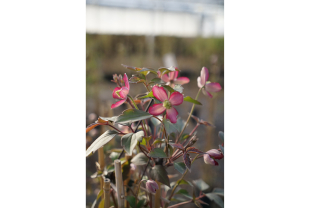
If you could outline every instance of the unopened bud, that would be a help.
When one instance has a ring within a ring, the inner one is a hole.
[[[146,185],[146,190],[147,188],[148,192],[156,194],[155,193],[157,192],[155,191],[159,189],[158,185],[155,181],[151,180],[147,180]]]
[[[207,153],[213,158],[216,159],[222,159],[224,156],[223,155],[219,150],[215,149],[212,149],[206,152]]]

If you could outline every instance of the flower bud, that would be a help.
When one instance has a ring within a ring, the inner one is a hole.
[[[222,159],[224,156],[223,155],[219,150],[215,149],[212,149],[206,152],[206,153],[210,155],[212,158],[217,159]]]
[[[218,166],[217,160],[216,162],[213,158],[211,158],[209,154],[204,154],[204,161],[206,164],[215,165],[213,166]]]
[[[152,193],[156,193],[156,189],[157,191],[159,189],[158,185],[155,181],[151,180],[147,180],[146,184],[146,188],[148,191],[148,192]]]

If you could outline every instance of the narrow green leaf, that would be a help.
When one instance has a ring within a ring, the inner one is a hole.
[[[99,116],[99,118],[105,121],[109,121],[114,122],[117,118],[117,116],[109,117],[103,117]]]
[[[150,98],[154,98],[153,92],[151,90],[147,95],[140,97],[139,98],[139,99]]]
[[[183,179],[179,182],[179,185],[184,185],[182,184],[193,186],[192,183]]]
[[[182,162],[175,162],[174,164],[174,168],[182,174],[184,174],[184,173],[186,169],[186,167],[184,163]]]
[[[224,147],[221,145],[219,145],[219,147],[221,150],[224,156]]]
[[[193,180],[194,185],[197,186],[198,189],[202,191],[206,191],[210,186],[201,179],[197,179],[199,180]]]
[[[154,149],[150,151],[148,155],[151,157],[156,158],[167,158],[167,156],[165,152],[164,153],[163,149],[159,148],[154,148]]]
[[[162,139],[159,138],[155,140],[152,145],[154,145],[160,143],[164,143],[164,141],[166,140]]]
[[[152,168],[150,172],[150,175],[153,180],[156,180],[162,183],[163,184],[168,185],[166,186],[170,187],[170,183],[167,172],[163,166],[161,165],[156,165],[153,167]]]
[[[130,157],[132,154],[132,152],[135,147],[136,146],[138,141],[141,141],[144,135],[144,132],[142,131],[140,131],[136,133],[129,133],[125,135],[121,138],[121,144],[124,148],[125,150],[128,154]]]
[[[137,121],[143,120],[152,117],[152,115],[146,112],[140,110],[134,109],[128,109],[124,111],[123,111],[122,115],[118,116],[118,117],[115,122],[117,123],[124,124],[131,123]]]
[[[186,197],[191,199],[192,198],[189,194],[187,190],[183,189],[181,189],[175,194],[180,194]]]
[[[200,102],[188,96],[186,96],[185,98],[184,96],[184,101],[190,102],[198,105],[202,105]]]
[[[108,130],[96,139],[90,146],[86,151],[86,157],[92,153],[93,153],[101,147],[103,146],[114,138],[118,133],[117,131],[112,130]]]
[[[222,208],[224,208],[224,202],[222,198],[216,194],[214,193],[206,193],[208,194],[204,194],[212,201],[213,201]]]
[[[169,86],[167,85],[163,85],[163,87],[167,90],[172,93],[176,91],[175,90]]]
[[[135,165],[146,165],[148,161],[148,159],[144,154],[140,152],[141,153],[139,153],[135,156],[132,158],[131,162]]]
[[[126,200],[130,203],[129,204],[132,208],[136,208],[136,198],[133,196],[126,196]]]

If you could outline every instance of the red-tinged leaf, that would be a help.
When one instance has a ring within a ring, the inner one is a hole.
[[[169,143],[172,147],[180,149],[184,151],[184,148],[182,144],[176,143]]]
[[[87,125],[86,132],[87,133],[94,128],[102,124],[97,123],[94,123],[90,124],[88,127]]]
[[[128,69],[135,71],[140,71],[142,68],[135,67],[129,66],[122,64],[121,63],[122,66]]]
[[[190,172],[191,172],[190,167],[191,169],[191,160],[189,155],[185,153],[183,156],[183,160],[185,165]]]
[[[193,153],[202,154],[206,154],[206,153],[199,150],[194,147],[188,147],[186,150],[187,153]]]

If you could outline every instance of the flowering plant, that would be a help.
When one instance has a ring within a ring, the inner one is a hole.
[[[135,208],[146,207],[176,207],[183,204],[192,203],[199,207],[205,203],[202,198],[207,197],[223,207],[222,192],[206,193],[203,185],[208,186],[201,179],[191,182],[184,179],[185,175],[190,172],[192,163],[201,158],[206,164],[217,166],[217,161],[224,158],[224,132],[218,132],[222,142],[218,149],[212,149],[205,152],[193,146],[198,140],[195,132],[200,125],[215,127],[208,122],[192,115],[196,105],[202,105],[198,100],[200,92],[212,98],[212,93],[222,90],[220,84],[208,81],[209,73],[206,67],[202,68],[200,75],[197,79],[198,91],[196,98],[183,95],[183,85],[191,81],[186,77],[178,77],[179,69],[175,67],[154,69],[133,67],[122,65],[128,69],[133,70],[136,74],[129,79],[126,74],[122,75],[114,75],[112,81],[117,85],[111,94],[117,101],[110,108],[116,108],[127,102],[129,108],[120,115],[112,117],[99,117],[97,121],[86,128],[87,132],[99,125],[105,125],[110,128],[93,142],[86,151],[87,157],[112,140],[116,136],[120,137],[122,150],[112,152],[110,157],[115,163],[103,168],[97,162],[97,171],[93,176],[112,183],[105,192],[99,207],[110,206],[104,204],[112,198],[114,207],[131,207]],[[178,116],[178,112],[175,106],[180,106],[184,101],[193,103],[189,116],[185,122]],[[148,92],[144,94],[133,97],[130,94],[130,84],[139,84],[143,84]],[[170,182],[171,177],[168,176],[168,169],[173,166],[182,176],[176,182]],[[200,192],[199,196],[195,196],[194,188],[192,196],[184,189],[178,187],[183,184],[199,188]],[[188,133],[184,133],[190,118],[196,120],[196,126]],[[175,195],[181,195],[192,200],[170,205],[179,200]],[[96,201],[103,195],[104,189],[102,185]],[[148,74],[155,74],[156,78],[147,81]],[[147,181],[143,189],[143,182]],[[123,204],[126,198],[127,205]]]

